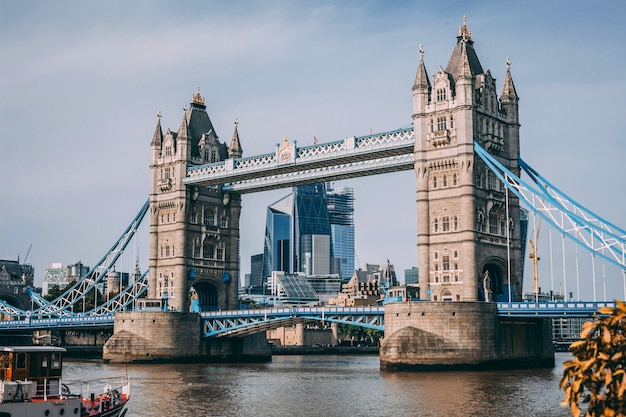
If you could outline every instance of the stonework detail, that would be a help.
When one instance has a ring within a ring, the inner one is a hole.
[[[519,200],[507,191],[497,178],[473,152],[473,145],[475,140],[514,173],[519,174],[518,158],[519,144],[518,98],[514,88],[508,64],[501,98],[497,94],[496,81],[489,70],[483,70],[465,21],[457,38],[457,42],[446,68],[439,67],[430,83],[424,62],[424,51],[420,48],[420,57],[413,92],[413,113],[415,170],[418,184],[418,266],[421,271],[429,271],[419,283],[421,298],[427,300],[478,301],[487,299],[483,282],[485,274],[489,275],[491,300],[504,300],[520,298],[522,289],[520,215]],[[442,262],[446,248],[457,253],[459,259]],[[439,261],[433,258],[433,253],[440,253]]]
[[[188,186],[183,183],[188,167],[208,164],[241,157],[241,148],[236,124],[230,145],[220,142],[204,105],[204,99],[198,91],[185,109],[179,129],[175,132],[169,129],[163,134],[159,117],[151,145],[152,154],[150,203],[151,207],[150,246],[150,271],[149,298],[161,300],[168,310],[184,312],[189,311],[191,297],[197,298],[199,310],[229,309],[237,307],[239,223],[241,200],[238,194],[225,194],[217,187],[206,187]]]

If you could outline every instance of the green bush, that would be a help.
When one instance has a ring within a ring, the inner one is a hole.
[[[574,355],[573,359],[564,363],[564,374],[559,386],[565,391],[565,398],[562,405],[569,406],[573,417],[579,417],[584,410],[586,417],[598,417],[602,416],[611,417],[626,416],[626,402],[623,397],[626,390],[626,380],[624,376],[626,360],[626,303],[615,300],[616,308],[605,307],[598,310],[600,317],[596,316],[596,321],[585,323],[580,335],[581,340],[575,342],[570,345],[570,352]]]

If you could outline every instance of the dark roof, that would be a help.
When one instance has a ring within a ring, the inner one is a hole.
[[[452,75],[455,81],[460,71],[460,67],[463,63],[464,56],[467,56],[467,60],[469,61],[469,68],[472,76],[484,73],[484,72],[473,46],[473,41],[459,36],[455,47],[445,70],[448,73]],[[465,54],[462,52],[465,48]]]

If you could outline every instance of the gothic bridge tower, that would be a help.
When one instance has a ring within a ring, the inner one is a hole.
[[[241,205],[240,195],[223,193],[219,187],[206,187],[188,186],[183,183],[188,165],[205,164],[242,156],[236,122],[230,146],[220,142],[208,115],[199,88],[184,114],[177,133],[170,130],[163,134],[159,118],[151,144],[152,158],[150,169],[151,173],[150,206],[151,221],[150,225],[149,298],[161,300],[171,310],[184,312],[189,311],[191,289],[195,290],[201,311],[237,308],[239,228]]]
[[[489,70],[484,72],[474,48],[474,44],[464,18],[464,24],[460,26],[456,45],[445,69],[439,67],[431,81],[427,75],[421,45],[419,63],[413,89],[413,115],[415,142],[415,172],[417,177],[418,237],[418,258],[421,298],[433,301],[447,301],[508,300],[509,281],[512,300],[520,300],[522,287],[522,250],[519,200],[512,194],[507,193],[504,186],[473,151],[474,139],[505,166],[518,175],[519,136],[518,97],[511,77],[508,59],[503,87],[499,98],[496,91],[496,83]]]

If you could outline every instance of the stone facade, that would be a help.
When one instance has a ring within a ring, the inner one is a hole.
[[[554,367],[554,353],[552,344],[550,319],[524,319],[498,318],[495,303],[475,302],[415,302],[413,303],[394,303],[385,305],[385,336],[380,347],[380,367],[385,370],[427,370],[509,368],[522,367]]]
[[[271,360],[271,348],[262,333],[241,338],[225,338],[209,340],[203,338],[203,329],[201,317],[196,313],[158,312],[136,311],[134,312],[119,312],[115,314],[114,334],[105,344],[103,350],[103,360],[111,363],[136,362],[194,362],[239,361],[248,362],[267,361]]]
[[[19,309],[26,310],[31,308],[31,300],[28,294],[29,289],[35,291],[34,282],[34,268],[29,264],[22,264],[18,261],[0,260],[0,299]]]
[[[306,323],[298,323],[292,326],[287,326],[269,330],[267,333],[267,339],[271,341],[276,346],[333,346],[338,345],[338,327],[337,323],[333,323],[329,326],[310,325]]]
[[[413,90],[415,152],[415,173],[417,178],[418,236],[418,259],[420,295],[423,300],[442,301],[466,301],[508,299],[509,273],[513,299],[520,300],[522,285],[522,257],[520,231],[520,211],[518,199],[506,192],[505,188],[474,152],[473,147],[474,140],[496,157],[503,165],[518,175],[519,133],[518,102],[508,63],[503,88],[499,98],[496,92],[496,83],[489,70],[483,71],[473,46],[470,32],[465,24],[460,27],[456,45],[446,69],[439,67],[431,82],[427,74],[422,48]]]
[[[149,298],[163,300],[171,311],[189,312],[189,292],[192,287],[198,295],[200,310],[237,309],[239,226],[241,200],[238,194],[223,193],[219,187],[204,187],[188,186],[183,183],[188,165],[206,164],[242,156],[236,125],[230,146],[220,142],[206,111],[204,100],[198,91],[185,111],[182,122],[177,132],[168,131],[163,135],[159,118],[151,145],[152,154],[150,204],[150,253]]]

